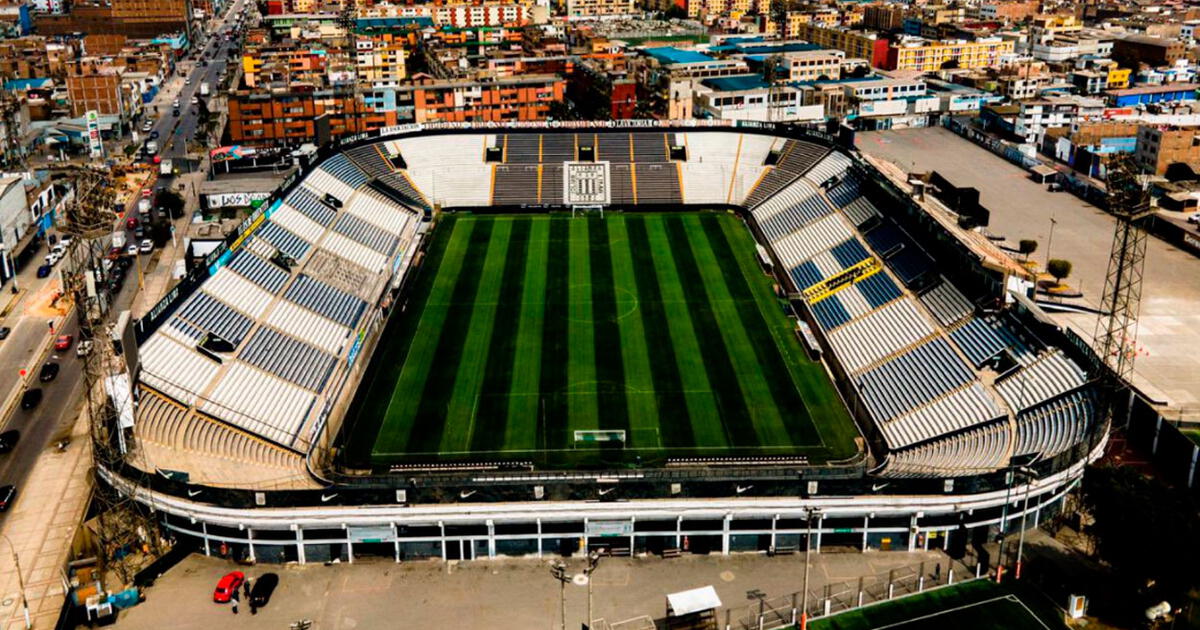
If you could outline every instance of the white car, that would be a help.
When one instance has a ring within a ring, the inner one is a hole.
[[[1191,214],[1187,216],[1187,222],[1193,224],[1200,224],[1200,212],[1196,212]]]
[[[154,247],[153,242],[149,239],[143,239],[140,244],[139,251],[143,254],[147,254],[152,252]]]
[[[191,85],[191,83],[192,81],[190,76],[185,79],[185,85]]]
[[[138,245],[130,243],[126,248],[125,253],[130,256],[136,256],[139,251]]]
[[[142,127],[143,132],[150,132],[153,128],[153,121],[149,120],[146,120]]]
[[[177,110],[180,106],[180,101],[176,98],[173,102],[172,107]]]
[[[195,105],[199,104],[199,99],[196,95],[191,98],[191,105]]]
[[[81,358],[87,356],[91,352],[93,344],[93,340],[81,340],[76,346],[76,355]]]

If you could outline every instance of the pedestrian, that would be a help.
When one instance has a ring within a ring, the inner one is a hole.
[[[246,595],[248,601],[250,600],[251,590],[251,579],[247,577],[243,585],[244,589],[245,597]]]
[[[239,596],[239,592],[236,590],[234,590],[231,599],[231,605],[233,614],[238,615]]]

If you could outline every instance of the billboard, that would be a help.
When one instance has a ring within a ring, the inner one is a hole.
[[[103,156],[103,145],[100,134],[99,123],[99,115],[97,110],[88,110],[85,115],[87,134],[90,150],[90,156],[94,158],[98,158]]]

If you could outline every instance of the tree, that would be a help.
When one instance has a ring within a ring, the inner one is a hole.
[[[1038,241],[1031,239],[1023,239],[1019,241],[1018,252],[1024,256],[1027,261],[1029,255],[1037,251]]]
[[[1057,283],[1061,284],[1062,280],[1070,275],[1072,270],[1072,262],[1062,259],[1050,259],[1047,264],[1047,272],[1054,277]]]
[[[1086,528],[1094,539],[1099,556],[1111,564],[1118,579],[1127,579],[1127,591],[1139,590],[1149,580],[1155,580],[1172,602],[1196,582],[1194,532],[1200,528],[1200,508],[1192,497],[1185,492],[1148,477],[1131,467],[1105,465],[1089,468],[1083,478],[1083,500],[1095,522]]]
[[[960,67],[959,62],[957,58],[952,58],[947,60],[940,65],[941,69],[956,69]]]
[[[169,190],[164,190],[157,196],[157,203],[172,219],[182,217],[185,206],[185,200],[176,192]]]

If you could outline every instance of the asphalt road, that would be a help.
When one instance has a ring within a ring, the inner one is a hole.
[[[184,83],[175,99],[179,102],[179,117],[173,116],[172,103],[166,100],[158,105],[158,113],[152,130],[159,132],[160,155],[165,159],[181,159],[187,157],[186,143],[191,140],[198,126],[198,118],[196,106],[191,105],[191,98],[199,96],[200,84],[206,82],[210,85],[210,96],[216,94],[219,76],[230,60],[230,55],[234,42],[226,42],[222,34],[226,26],[240,14],[243,1],[239,0],[220,18],[198,60],[185,60],[180,62],[189,71],[182,76],[190,80],[190,84]],[[216,54],[206,68],[200,60],[209,57],[215,50]]]

